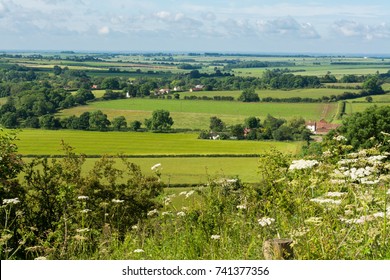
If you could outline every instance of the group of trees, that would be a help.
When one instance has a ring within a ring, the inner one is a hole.
[[[311,132],[306,128],[304,118],[296,118],[289,121],[282,119],[276,118],[268,114],[266,118],[263,122],[258,118],[253,116],[246,119],[243,124],[238,124],[228,127],[225,124],[221,119],[215,116],[210,118],[210,130],[201,132],[199,136],[200,139],[226,139],[249,140],[266,140],[289,141],[302,141],[300,140],[308,141],[310,140]]]

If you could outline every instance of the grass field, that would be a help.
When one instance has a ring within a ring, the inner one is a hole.
[[[107,132],[91,132],[64,130],[60,131],[36,130],[24,130],[19,132],[17,144],[22,155],[59,155],[63,154],[61,147],[62,140],[74,147],[76,152],[88,155],[102,155],[106,154],[115,156],[119,154],[144,156],[149,155],[171,155],[172,157],[162,157],[132,158],[128,160],[138,165],[147,174],[152,174],[150,167],[157,163],[162,163],[162,179],[167,185],[188,184],[205,184],[209,179],[220,178],[233,178],[237,176],[244,182],[253,183],[260,181],[257,173],[258,157],[173,157],[175,155],[181,155],[198,154],[202,155],[213,154],[227,155],[248,154],[258,154],[266,152],[274,148],[285,153],[295,154],[299,151],[302,143],[298,142],[269,142],[247,141],[227,141],[197,140],[197,134],[165,134],[143,133]],[[89,172],[97,158],[88,158],[84,166],[84,172]],[[116,163],[119,168],[124,167],[118,158]],[[27,157],[26,161],[32,160]]]
[[[169,187],[173,185],[183,184],[192,184],[190,185],[204,184],[211,180],[223,178],[234,178],[239,177],[243,182],[250,183],[255,183],[260,181],[260,176],[258,173],[258,157],[240,158],[231,158],[227,157],[215,158],[209,158],[192,157],[188,158],[132,158],[128,160],[140,166],[143,173],[152,175],[151,166],[161,162],[162,169],[161,170],[161,179]],[[96,159],[87,159],[84,167],[85,167],[84,171],[86,172],[91,169]],[[119,159],[116,164],[120,168],[124,168],[124,166]]]
[[[279,142],[239,141],[233,141],[227,140],[223,141],[201,140],[197,139],[197,134],[178,133],[166,134],[151,133],[113,132],[93,132],[66,130],[55,131],[26,129],[22,131],[18,134],[20,141],[16,142],[19,148],[19,152],[23,155],[31,154],[36,155],[47,155],[62,154],[61,147],[61,140],[74,147],[76,152],[91,155],[116,155],[120,153],[127,155],[178,155],[199,154],[203,155],[212,154],[257,154],[267,151],[273,147],[284,152],[296,153],[300,147],[300,143],[294,142]]]
[[[324,96],[339,95],[346,91],[351,92],[358,92],[358,90],[344,89],[320,88],[311,88],[307,89],[282,90],[256,90],[260,98],[270,97],[275,98],[289,98],[293,97],[310,98],[320,98]],[[206,96],[210,97],[219,96],[230,96],[236,99],[241,95],[242,91],[238,90],[236,91],[212,91],[190,92],[185,92],[181,93],[181,96],[201,96],[199,97]]]
[[[114,117],[124,115],[128,122],[136,120],[143,122],[145,118],[150,118],[152,111],[160,109],[168,110],[173,118],[174,122],[173,128],[208,129],[210,117],[217,116],[223,120],[227,125],[231,125],[243,122],[248,116],[256,116],[263,120],[269,114],[275,117],[289,119],[300,116],[308,120],[317,120],[324,118],[331,121],[337,109],[337,104],[321,103],[249,103],[222,101],[182,100],[133,99],[127,99],[125,100],[119,100],[95,102],[87,106],[80,106],[62,111],[59,116],[79,115],[86,111],[91,111],[102,110],[111,119]]]
[[[348,115],[353,114],[351,113],[361,112],[368,108],[369,107],[376,105],[377,106],[390,106],[390,100],[387,100],[387,102],[375,103],[367,103],[369,102],[363,103],[357,103],[347,102],[346,104],[346,108],[345,113]],[[373,99],[375,97],[374,95]]]

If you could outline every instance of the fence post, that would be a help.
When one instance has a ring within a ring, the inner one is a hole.
[[[289,260],[293,259],[293,250],[292,245],[291,247],[293,241],[290,239],[270,239],[263,242],[263,253],[266,260]]]

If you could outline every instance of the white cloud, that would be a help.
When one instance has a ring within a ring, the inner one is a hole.
[[[110,33],[110,28],[108,26],[104,26],[98,29],[98,33],[101,35],[106,35]]]
[[[262,20],[257,22],[257,26],[260,33],[269,34],[289,35],[298,36],[301,38],[312,38],[312,39],[320,37],[314,27],[309,23],[300,23],[292,17],[283,17],[279,18],[270,20]]]
[[[361,23],[355,21],[345,20],[340,20],[335,22],[334,22],[331,28],[335,33],[341,36],[346,37],[355,37],[363,39],[370,40],[375,39],[390,38],[390,26],[386,23],[382,23],[378,25],[369,25]]]
[[[2,2],[0,2],[0,18],[4,16],[5,16],[8,11],[8,10],[4,3]]]

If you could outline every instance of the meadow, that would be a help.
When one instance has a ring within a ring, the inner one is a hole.
[[[329,97],[333,95],[337,96],[340,95],[346,91],[356,93],[360,90],[351,89],[329,88],[309,88],[307,89],[302,89],[280,90],[256,90],[256,93],[259,95],[260,99],[268,97],[277,98],[290,98],[294,97],[307,98],[311,98],[316,99],[325,96]],[[211,91],[189,92],[184,92],[180,94],[183,96],[196,96],[200,97],[205,96],[209,97],[220,96],[230,96],[236,99],[241,95],[242,91],[236,90],[238,91]]]
[[[128,122],[138,120],[142,122],[147,118],[150,118],[153,111],[161,109],[168,110],[173,118],[174,122],[173,128],[179,128],[186,129],[191,128],[195,130],[204,129],[208,129],[210,117],[217,116],[223,120],[228,125],[243,123],[246,118],[250,116],[256,116],[264,120],[268,114],[278,118],[291,119],[295,117],[302,117],[307,120],[316,120],[325,119],[329,121],[333,119],[337,109],[337,103],[249,103],[226,101],[181,100],[142,99],[137,98],[133,99],[119,100],[97,102],[93,102],[86,106],[80,106],[64,110],[58,115],[62,117],[74,115],[77,116],[87,111],[92,111],[101,110],[110,118],[116,117],[121,115],[125,117]]]

